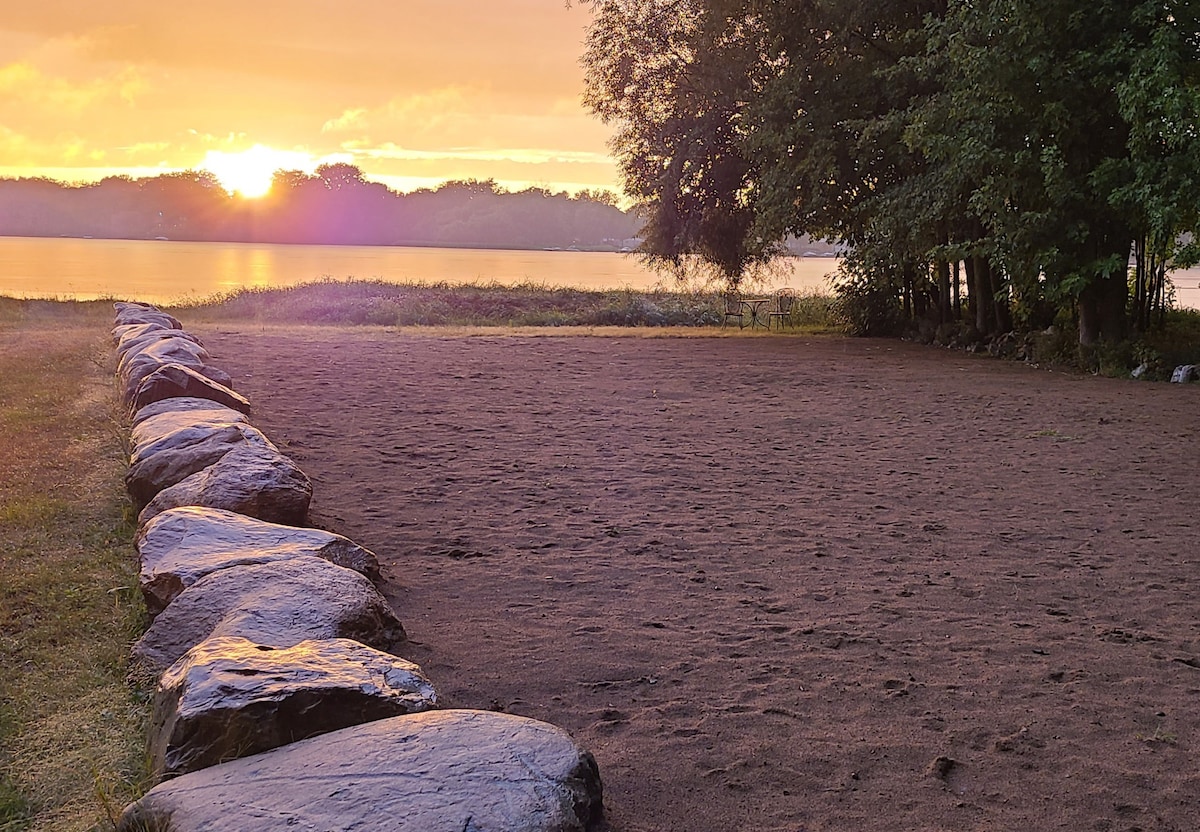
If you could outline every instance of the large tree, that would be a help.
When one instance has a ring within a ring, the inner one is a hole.
[[[747,268],[769,259],[777,251],[774,242],[750,232],[757,212],[753,200],[753,171],[742,148],[747,137],[742,109],[758,94],[763,71],[750,22],[720,15],[701,0],[599,0],[593,3],[594,19],[583,60],[588,72],[585,102],[604,120],[616,127],[613,145],[626,191],[646,220],[642,250],[652,261],[682,269],[692,262],[709,263],[735,286]]]
[[[1164,268],[1189,258],[1176,241],[1196,228],[1200,163],[1197,145],[1197,29],[1194,2],[1107,0],[917,0],[871,5],[843,0],[613,0],[597,3],[587,56],[589,104],[619,127],[614,146],[630,193],[641,200],[649,219],[647,249],[672,263],[691,254],[717,264],[733,279],[786,233],[836,237],[849,247],[847,289],[894,316],[946,323],[961,312],[952,262],[966,267],[970,322],[983,338],[1019,326],[1042,326],[1064,310],[1077,315],[1082,343],[1124,338],[1130,323],[1127,266],[1135,242],[1139,255],[1132,324],[1145,326],[1152,306],[1164,302]]]

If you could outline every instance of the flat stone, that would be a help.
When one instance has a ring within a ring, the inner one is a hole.
[[[137,525],[142,526],[162,511],[182,506],[198,506],[221,509],[276,523],[298,526],[306,522],[312,494],[311,482],[295,463],[272,447],[267,449],[255,443],[243,442],[237,444],[211,465],[158,492],[139,513]]]
[[[234,829],[261,832],[328,832],[346,830],[378,832],[597,832],[603,828],[602,786],[594,758],[557,727],[525,718],[492,712],[446,710],[392,718],[338,731],[176,778],[159,785],[124,811],[116,832],[169,828],[174,832],[227,832]]]
[[[307,640],[287,649],[258,645],[242,638],[214,637],[192,648],[161,677],[156,690],[150,740],[152,773],[158,778],[175,776],[348,727],[391,717],[431,710],[438,705],[433,685],[416,664],[347,639]]]
[[[309,639],[349,638],[389,653],[406,639],[402,624],[373,584],[359,573],[315,557],[298,557],[261,564],[221,569],[201,578],[176,597],[132,648],[135,661],[141,668],[160,675],[194,646],[213,636],[238,636],[268,647],[289,647]]]
[[[213,465],[231,451],[243,445],[255,446],[270,454],[280,455],[278,450],[257,428],[241,423],[208,425],[191,425],[135,447],[125,481],[127,490],[139,512],[160,492]]]
[[[131,411],[137,411],[152,403],[177,396],[208,399],[246,414],[250,414],[250,404],[246,399],[226,386],[215,382],[193,369],[175,364],[167,364],[149,375],[141,383],[136,392],[128,401]]]
[[[208,575],[223,569],[266,563],[300,557],[316,557],[355,571],[376,583],[380,577],[378,559],[373,552],[340,535],[321,530],[300,528],[261,521],[234,512],[196,507],[181,507],[161,512],[140,529],[136,539],[141,567],[139,581],[149,612],[155,616],[189,586]]]
[[[226,414],[229,422],[239,419],[249,422],[246,414],[218,403],[210,399],[180,396],[167,398],[150,403],[134,412],[132,424],[135,433],[144,422],[162,415],[190,413],[203,414],[200,418],[216,418],[215,414]]]
[[[249,424],[248,418],[240,412],[203,400],[189,400],[206,403],[207,407],[184,410],[160,412],[143,418],[141,410],[135,419],[130,437],[131,445],[131,458],[148,455],[146,450],[152,443],[169,436],[182,429],[225,426],[232,424]],[[181,400],[163,400],[167,402]]]
[[[160,453],[181,448],[204,441],[217,434],[226,433],[237,433],[242,430],[255,430],[247,422],[244,416],[238,420],[226,422],[211,420],[195,420],[189,413],[175,418],[176,426],[169,431],[156,436],[150,435],[150,428],[139,429],[137,438],[131,437],[131,447],[130,464],[136,465]],[[262,433],[255,431],[269,447],[274,448]]]

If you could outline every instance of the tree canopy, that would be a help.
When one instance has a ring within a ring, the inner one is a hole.
[[[1168,302],[1166,271],[1198,259],[1192,240],[1200,204],[1200,38],[1196,2],[1109,0],[908,0],[880,5],[834,0],[595,0],[584,65],[592,110],[618,128],[613,142],[627,189],[649,219],[645,247],[649,256],[677,264],[689,257],[716,265],[735,283],[746,265],[770,257],[782,236],[803,234],[839,240],[847,249],[840,291],[860,306],[863,330],[928,323],[968,327],[983,338],[1072,318],[1084,343],[1118,339],[1151,325]],[[965,298],[958,293],[960,265],[965,275]]]
[[[469,247],[618,249],[637,232],[638,220],[618,207],[612,194],[593,192],[572,196],[535,187],[512,193],[489,181],[448,182],[435,189],[399,195],[380,183],[367,181],[359,168],[348,164],[320,165],[314,173],[278,171],[268,195],[249,201],[226,192],[211,173],[190,171],[147,178],[110,177],[97,183],[72,186],[44,179],[0,179],[0,236],[83,236],[146,239],[165,237],[173,240],[378,245],[432,245]]]

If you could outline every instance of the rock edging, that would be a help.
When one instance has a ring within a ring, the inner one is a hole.
[[[118,302],[113,337],[122,402],[133,417],[131,466],[126,485],[139,509],[137,541],[143,593],[155,622],[134,647],[135,662],[156,675],[155,715],[149,739],[155,775],[167,779],[125,810],[117,830],[169,828],[178,832],[231,829],[542,830],[594,832],[604,827],[601,783],[594,758],[560,729],[538,721],[484,711],[436,711],[437,694],[419,667],[393,654],[406,640],[402,624],[375,587],[379,565],[374,554],[344,537],[304,527],[313,490],[305,474],[250,423],[251,407],[201,343],[176,318],[148,304]]]

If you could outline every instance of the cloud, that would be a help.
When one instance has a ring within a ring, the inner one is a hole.
[[[370,125],[366,116],[368,111],[364,108],[347,109],[337,118],[326,121],[321,128],[321,133],[342,132],[365,129]]]
[[[384,159],[414,161],[448,160],[461,161],[508,161],[526,164],[562,163],[611,164],[611,159],[607,154],[592,152],[578,152],[544,149],[518,148],[509,149],[499,148],[451,148],[432,150],[418,150],[405,148],[389,142],[378,146],[352,148],[356,154],[372,159]]]
[[[209,149],[237,153],[257,144],[354,162],[370,176],[430,181],[467,176],[547,182],[567,181],[611,186],[617,173],[605,150],[609,132],[579,106],[582,72],[578,63],[582,32],[591,14],[577,5],[541,0],[466,0],[453,4],[361,0],[352,14],[333,10],[325,0],[295,0],[286,4],[220,0],[196,4],[173,4],[155,0],[99,0],[91,3],[41,0],[12,4],[0,18],[0,126],[0,165],[21,158],[41,168],[94,167],[89,160],[105,156],[113,166],[168,165],[177,169],[199,166]]]
[[[49,76],[29,62],[17,62],[0,67],[0,105],[16,103],[26,107],[33,107],[50,112],[78,117],[90,110],[120,101],[131,105],[149,86],[136,68],[127,66],[105,76],[93,78],[83,82],[73,82],[61,77]]]
[[[50,165],[72,165],[87,162],[98,162],[103,160],[105,154],[102,150],[89,146],[87,142],[77,135],[68,133],[60,135],[49,141],[38,139],[0,125],[0,159],[4,160],[6,167],[24,166],[29,167],[40,167]]]
[[[170,149],[172,145],[168,142],[159,141],[157,142],[142,142],[117,148],[115,149],[131,156],[139,156],[147,154],[159,154]]]

